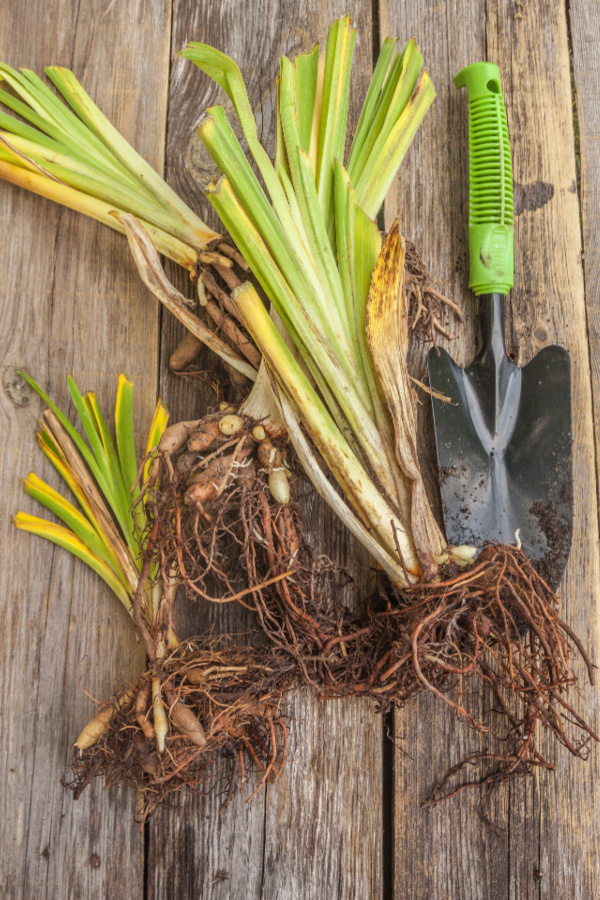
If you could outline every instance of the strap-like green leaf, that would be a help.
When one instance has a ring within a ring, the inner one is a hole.
[[[250,151],[264,181],[276,214],[285,230],[290,225],[290,214],[285,195],[269,156],[260,143],[256,125],[241,73],[237,64],[223,53],[205,44],[191,42],[180,55],[191,60],[203,71],[216,81],[226,92],[232,101]]]
[[[110,540],[100,522],[84,490],[64,457],[60,448],[56,445],[47,429],[43,428],[38,433],[38,441],[44,454],[54,467],[73,494],[105,547],[107,552],[114,560],[116,566],[121,569]]]
[[[102,577],[123,604],[131,615],[132,611],[130,596],[119,579],[108,565],[88,548],[72,531],[64,527],[48,521],[19,511],[14,518],[14,522],[17,528],[44,538],[62,547],[83,561]]]
[[[159,397],[155,410],[149,431],[146,448],[146,454],[149,453],[157,447],[161,437],[167,425],[169,417],[169,410]]]
[[[353,140],[347,168],[349,173],[353,171],[354,162],[361,152],[364,142],[369,134],[375,112],[388,71],[397,41],[386,37],[382,45],[375,70],[370,83]]]
[[[115,408],[115,429],[121,470],[125,487],[130,494],[137,477],[138,467],[136,456],[133,422],[134,422],[133,405],[134,390],[133,383],[122,374],[119,377]],[[139,486],[136,487],[133,493],[134,498],[139,495]]]
[[[88,392],[81,399],[100,440],[111,486],[115,505],[113,509],[116,515],[129,544],[135,555],[138,549],[131,512],[132,497],[130,491],[126,488],[117,451],[112,437],[99,405],[96,395],[92,392]],[[73,380],[73,390],[78,390]]]
[[[207,227],[152,168],[123,138],[96,106],[70,71],[59,67],[51,67],[45,71],[70,104],[71,109],[32,71],[24,69],[19,72],[0,62],[0,81],[5,81],[15,93],[0,90],[0,102],[16,113],[20,119],[0,112],[0,128],[6,129],[8,144],[0,145],[0,161],[7,161],[26,171],[32,171],[35,177],[18,179],[5,165],[0,170],[1,177],[76,209],[115,227],[106,217],[105,202],[111,208],[134,214],[157,230],[188,246],[188,253],[176,253],[180,261],[219,236]],[[85,196],[98,202],[86,203]],[[42,176],[46,172],[50,185]],[[157,244],[160,253],[165,250]]]
[[[71,71],[61,67],[48,67],[45,72],[77,114],[88,130],[96,136],[104,148],[132,178],[133,183],[150,197],[154,197],[165,210],[173,210],[189,227],[188,235],[203,243],[215,236],[163,179],[131,146],[119,133],[91,99]]]
[[[109,459],[101,436],[99,423],[96,417],[91,415],[73,378],[69,375],[67,381],[69,391],[89,442],[92,448],[95,466],[97,472],[96,479],[119,524],[125,535],[129,533],[128,510],[122,503],[123,492],[119,489],[123,484],[117,462],[118,475],[121,485],[116,482],[114,470]]]
[[[23,480],[23,488],[26,494],[36,500],[52,512],[65,523],[92,552],[105,561],[120,579],[126,588],[126,583],[115,556],[108,549],[99,536],[96,523],[96,527],[70,503],[60,494],[31,472],[27,478]]]
[[[30,79],[5,65],[0,64],[0,75],[18,93],[22,100],[13,97],[4,92],[0,95],[1,101],[43,132],[73,151],[81,158],[94,159],[108,171],[128,179],[128,174],[116,160],[111,159],[110,155],[97,137],[88,130],[68,108],[64,106],[52,92],[48,91],[49,97],[39,90],[39,86],[32,83]],[[34,74],[28,73],[30,77]]]
[[[350,29],[350,18],[345,16],[333,24],[329,30],[326,50],[317,164],[317,183],[318,195],[325,223],[332,245],[334,244],[334,160],[337,159],[343,162],[349,102],[349,82],[356,31]]]
[[[435,96],[435,91],[427,72],[424,72],[411,97],[398,119],[394,121],[391,128],[382,133],[371,154],[356,186],[357,196],[361,207],[371,218],[376,216],[384,201],[385,197],[403,159],[421,123]]]
[[[18,374],[36,391],[56,416],[63,427],[67,432],[88,467],[97,481],[102,490],[104,490],[102,483],[103,479],[103,474],[98,464],[94,455],[90,449],[67,418],[51,399],[35,381],[26,372],[18,371]],[[84,413],[89,420],[89,418],[84,409]]]
[[[167,425],[169,417],[168,409],[159,396],[155,410],[149,432],[145,451],[146,455],[150,454],[158,445],[161,437]],[[149,460],[145,463],[144,470],[144,480],[147,480],[150,472],[151,460]]]
[[[311,154],[311,148],[317,91],[319,64],[319,45],[317,44],[311,51],[301,54],[294,59],[296,101],[298,113],[298,125],[300,140],[300,145],[305,152]]]

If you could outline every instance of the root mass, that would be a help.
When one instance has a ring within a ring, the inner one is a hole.
[[[150,667],[133,691],[113,705],[112,720],[92,747],[76,753],[71,788],[77,797],[94,776],[103,775],[108,786],[125,781],[144,793],[147,815],[170,793],[186,786],[220,789],[226,806],[237,788],[252,796],[268,781],[276,781],[285,763],[288,739],[285,711],[286,693],[300,685],[311,686],[322,700],[360,695],[373,701],[378,712],[402,706],[425,690],[432,693],[494,748],[469,755],[434,787],[427,803],[432,806],[470,787],[481,786],[484,801],[495,787],[540,768],[555,769],[540,749],[540,731],[549,731],[576,757],[585,758],[596,735],[572,705],[571,695],[578,690],[572,663],[575,655],[582,657],[592,684],[594,669],[580,641],[559,617],[556,597],[520,550],[504,545],[488,545],[469,570],[446,567],[437,581],[400,592],[383,583],[363,615],[352,613],[337,601],[340,574],[329,561],[314,555],[305,541],[294,506],[276,504],[268,490],[268,468],[248,422],[232,437],[224,437],[206,419],[188,440],[188,447],[202,445],[202,453],[186,451],[174,462],[163,457],[162,490],[149,509],[155,555],[163,581],[181,584],[190,595],[203,600],[240,602],[254,611],[259,628],[253,640],[243,646],[231,638],[190,640],[167,652],[164,634],[148,634]],[[463,705],[468,685],[477,680],[490,685],[496,706],[483,721]],[[158,677],[168,725],[165,750],[158,753],[150,684]],[[158,623],[171,623],[175,591],[165,589]],[[480,775],[468,777],[476,766]]]

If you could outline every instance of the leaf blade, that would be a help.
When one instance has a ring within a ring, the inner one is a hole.
[[[107,564],[123,582],[125,588],[124,577],[113,554],[108,551],[106,546],[99,536],[98,531],[99,526],[96,519],[94,525],[58,492],[53,489],[35,474],[31,472],[23,481],[23,488],[26,494],[34,499],[56,515],[88,548],[92,552]]]
[[[87,546],[69,529],[44,519],[21,512],[17,512],[14,519],[15,526],[20,530],[36,535],[52,542],[63,548],[84,562],[104,580],[122,603],[130,615],[132,615],[131,599],[129,594],[114,573],[104,561],[91,552]]]
[[[167,426],[169,418],[169,411],[159,396],[150,427],[146,444],[145,454],[148,455],[158,447],[161,437]],[[144,469],[144,482],[148,479],[152,463],[152,459],[148,459],[145,464]]]
[[[134,419],[133,405],[134,393],[133,383],[124,375],[119,374],[118,385],[115,406],[115,428],[120,466],[125,487],[129,493],[133,492],[134,500],[139,494],[139,487],[133,488],[138,472],[133,423]]]

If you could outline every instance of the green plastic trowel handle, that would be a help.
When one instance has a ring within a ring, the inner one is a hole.
[[[514,265],[513,183],[508,130],[498,68],[495,64],[480,62],[466,67],[456,75],[454,81],[456,88],[467,87],[469,106],[469,208],[470,286],[476,295],[492,293],[507,294],[513,284]]]

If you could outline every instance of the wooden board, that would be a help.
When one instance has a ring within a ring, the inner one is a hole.
[[[149,825],[149,897],[180,897],[182,891],[209,896],[213,883],[224,895],[272,898],[319,897],[340,891],[344,897],[378,896],[380,889],[382,844],[381,811],[381,724],[371,710],[358,703],[322,705],[308,692],[302,691],[287,706],[292,722],[290,760],[279,781],[249,806],[238,796],[223,815],[219,815],[220,797],[182,796],[178,812],[160,810]],[[325,38],[328,24],[347,10],[340,1],[294,3],[283,0],[249,7],[242,18],[233,6],[228,11],[180,0],[174,6],[172,90],[168,126],[167,171],[173,187],[216,226],[200,189],[216,173],[192,128],[206,105],[228,102],[223,93],[193,65],[174,56],[190,40],[204,40],[232,56],[240,64],[262,140],[271,154],[274,148],[274,84],[280,53],[295,54]],[[306,504],[306,525],[320,550],[341,559],[358,578],[357,589],[349,593],[349,603],[360,602],[360,583],[364,584],[368,559],[335,523],[327,507],[309,495]],[[355,126],[372,67],[371,12],[365,8],[355,20],[359,31],[353,67],[354,88],[349,127]],[[218,631],[243,631],[254,626],[251,618],[234,608],[207,610],[194,604],[187,609],[186,632],[197,633],[213,625]],[[209,391],[197,392],[196,385],[177,387],[177,412],[187,418],[216,401]],[[182,333],[165,319],[163,331],[163,361]],[[162,366],[161,391],[171,400],[175,378]],[[204,365],[214,367],[214,358],[206,355]]]
[[[72,742],[96,709],[84,690],[105,701],[122,682],[138,676],[145,660],[128,616],[98,578],[60,549],[16,531],[9,518],[19,507],[32,511],[35,505],[21,494],[19,479],[33,468],[57,488],[59,483],[34,442],[35,425],[43,406],[14,376],[19,366],[29,372],[68,410],[66,374],[72,372],[82,388],[95,389],[104,408],[113,404],[117,374],[124,368],[137,385],[137,413],[148,424],[153,408],[157,380],[158,310],[140,288],[122,238],[102,226],[3,183],[0,187],[0,246],[3,390],[0,395],[3,435],[1,463],[3,561],[0,617],[2,722],[0,730],[1,805],[0,896],[14,898],[109,898],[117,893],[137,899],[143,895],[142,835],[134,819],[138,800],[131,790],[104,793],[100,781],[76,803],[59,781],[68,776]],[[95,5],[56,0],[49,4],[28,0],[4,12],[0,40],[0,59],[17,66],[28,66],[40,72],[43,65],[54,63],[71,67],[116,126],[160,169],[164,150],[170,7],[164,0]]]
[[[454,356],[462,363],[473,349],[474,309],[465,290],[468,252],[466,224],[468,212],[467,175],[468,171],[466,98],[456,93],[451,78],[462,66],[485,57],[485,20],[481,1],[462,3],[460,18],[448,3],[429,6],[404,3],[382,5],[381,34],[416,36],[438,96],[402,166],[396,188],[397,201],[390,197],[386,210],[387,225],[398,214],[404,235],[416,243],[432,276],[446,295],[460,303],[466,315],[463,328],[448,320],[454,339],[449,346]],[[476,739],[458,722],[452,712],[430,696],[422,696],[407,709],[395,712],[395,733],[399,743],[395,754],[394,869],[393,897],[415,900],[449,897],[472,898],[500,896],[499,887],[507,880],[507,854],[498,848],[477,817],[476,796],[468,796],[433,811],[419,808],[434,784],[449,768],[478,746]],[[433,440],[429,398],[422,396],[421,423]],[[418,376],[423,378],[426,347],[412,360]],[[430,455],[430,471],[437,482],[435,452]],[[479,697],[471,697],[471,704],[480,703]]]
[[[581,392],[579,437],[575,434],[576,459],[585,452],[585,462],[576,479],[579,498],[579,541],[577,554],[572,557],[564,593],[567,620],[585,641],[597,663],[600,657],[600,603],[598,593],[598,533],[594,489],[597,485],[598,421],[600,393],[600,333],[598,319],[600,308],[600,248],[599,233],[600,199],[600,146],[598,142],[598,103],[592,92],[600,88],[600,58],[598,54],[599,21],[597,3],[577,1],[566,5],[569,18],[561,21],[561,79],[548,71],[546,78],[546,89],[550,100],[562,99],[563,109],[562,119],[554,125],[558,133],[572,139],[572,125],[576,127],[581,139],[581,207],[577,207],[577,194],[573,189],[577,171],[571,159],[557,177],[555,166],[549,168],[549,181],[554,184],[559,206],[557,218],[568,223],[568,232],[556,233],[556,245],[567,258],[572,279],[571,296],[575,304],[577,319],[586,316],[589,357],[578,366],[577,380],[587,388],[591,374],[592,397]],[[600,891],[600,842],[597,830],[588,826],[596,817],[600,802],[600,756],[595,748],[586,766],[574,766],[561,753],[557,761],[566,777],[549,784],[550,790],[542,798],[541,841],[541,869],[550,885],[555,885],[556,896],[596,896]],[[571,36],[576,90],[574,110],[569,93],[565,40],[567,28]],[[597,691],[586,693],[585,709],[598,727]],[[573,235],[582,222],[584,277],[582,284],[581,247]],[[572,336],[573,316],[568,307],[569,296],[566,292],[565,327]],[[555,148],[550,140],[545,154],[551,159]],[[597,444],[595,459],[592,449],[593,438]]]
[[[393,5],[392,32],[417,34],[439,93],[435,108],[418,137],[407,171],[401,173],[398,193],[405,229],[424,251],[427,263],[453,299],[464,298],[467,320],[464,339],[451,349],[460,363],[470,359],[474,304],[467,291],[466,235],[467,185],[466,98],[454,91],[451,78],[462,66],[483,58],[499,63],[507,109],[517,196],[515,288],[511,294],[512,325],[508,337],[524,364],[548,342],[564,343],[572,353],[573,379],[575,470],[575,530],[572,555],[562,586],[565,616],[598,659],[598,549],[595,480],[590,381],[577,202],[566,17],[563,5],[542,2],[485,4],[477,1],[461,4],[460,18],[449,3],[421,9],[411,4]],[[497,839],[475,818],[475,797],[453,800],[427,815],[417,808],[434,782],[469,749],[476,750],[480,742],[427,697],[412,710],[397,714],[397,733],[403,740],[396,762],[396,896],[400,898],[593,897],[599,892],[597,836],[582,824],[581,808],[597,809],[597,751],[587,765],[550,750],[559,772],[516,784],[496,799],[489,812],[505,834]],[[580,706],[592,717],[595,699],[588,687]],[[489,704],[484,692],[472,701]],[[431,162],[423,169],[423,155]]]

